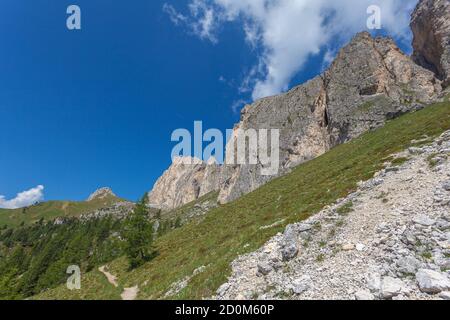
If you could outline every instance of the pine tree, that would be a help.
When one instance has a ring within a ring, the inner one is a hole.
[[[148,261],[154,256],[155,252],[152,246],[152,231],[153,227],[148,218],[148,210],[145,203],[146,197],[144,196],[137,204],[132,214],[128,218],[125,224],[125,228],[123,233],[123,237],[125,240],[125,252],[129,261],[130,269],[133,269]]]

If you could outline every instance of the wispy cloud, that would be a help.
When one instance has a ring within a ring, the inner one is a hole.
[[[37,187],[18,193],[14,199],[6,200],[4,196],[0,195],[0,208],[13,209],[29,206],[44,199],[44,186],[38,185]]]
[[[239,100],[233,102],[231,108],[233,112],[233,113],[238,114],[240,110],[241,110],[244,105],[248,103],[249,102],[243,99],[239,99]]]
[[[163,6],[163,11],[168,14],[171,21],[177,26],[181,25],[187,27],[190,32],[202,39],[208,40],[214,43],[218,42],[215,33],[215,29],[219,20],[215,15],[216,14],[215,10],[207,5],[205,1],[201,0],[191,0],[188,7],[189,9],[189,13],[185,15],[176,10],[171,4],[165,3]]]
[[[242,86],[246,90],[251,83],[252,98],[256,99],[278,93],[287,89],[290,81],[306,64],[310,56],[315,55],[324,50],[331,41],[342,43],[348,40],[355,32],[367,30],[366,24],[368,16],[367,9],[370,5],[378,5],[381,9],[382,28],[393,36],[402,39],[409,39],[409,15],[418,0],[260,0],[190,0],[187,15],[182,15],[174,9],[169,15],[172,19],[178,15],[184,18],[174,20],[180,21],[199,37],[214,43],[218,41],[218,31],[225,23],[233,21],[241,24],[250,48],[258,48],[258,60],[255,65],[257,69],[251,69],[253,81],[246,77]],[[326,55],[324,64],[329,63],[330,55]]]
[[[176,11],[176,10],[172,5],[165,3],[163,6],[163,11],[168,15],[170,19],[175,25],[179,25],[186,22],[188,18],[180,13]]]
[[[332,49],[328,48],[325,53],[323,58],[322,65],[322,71],[325,71],[331,64],[334,60],[337,54],[337,51]]]

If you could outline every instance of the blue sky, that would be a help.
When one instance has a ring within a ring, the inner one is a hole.
[[[0,6],[0,193],[6,199],[14,198],[17,193],[41,185],[45,187],[45,200],[60,199],[82,200],[98,187],[109,186],[120,196],[134,200],[150,189],[155,181],[170,164],[170,154],[174,143],[170,141],[171,132],[178,128],[192,129],[194,120],[202,120],[204,128],[232,128],[239,118],[238,111],[243,102],[262,96],[256,92],[275,93],[313,77],[323,69],[324,56],[333,56],[336,49],[356,32],[364,30],[365,12],[357,11],[358,22],[343,26],[338,36],[323,37],[322,42],[304,42],[295,49],[296,38],[290,39],[294,33],[307,37],[308,24],[293,25],[292,32],[279,31],[275,40],[267,36],[273,26],[274,12],[266,12],[263,18],[246,9],[231,6],[234,0],[192,0],[189,6],[187,1],[155,0],[111,1],[107,0],[2,0]],[[409,51],[409,35],[402,24],[386,14],[389,27],[377,32],[393,34],[404,50]],[[66,28],[66,8],[71,4],[79,5],[82,13],[82,30],[70,31]],[[277,55],[279,43],[294,45],[291,56]],[[279,66],[279,59],[284,63],[270,78],[267,71],[272,64]],[[409,12],[414,1],[410,0],[408,6],[401,6],[400,14]],[[205,22],[207,16],[211,18],[209,26]],[[265,89],[257,91],[258,83]]]

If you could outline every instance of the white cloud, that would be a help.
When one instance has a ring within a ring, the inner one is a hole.
[[[39,185],[37,187],[18,193],[14,199],[6,200],[4,196],[0,195],[0,208],[13,209],[29,206],[39,201],[43,200],[44,195],[43,191],[45,186]]]
[[[188,18],[185,16],[176,11],[176,10],[172,5],[165,3],[163,6],[163,11],[168,14],[170,19],[175,25],[179,25],[182,23],[186,22]]]
[[[208,40],[214,43],[218,42],[215,33],[215,29],[221,19],[215,16],[216,12],[212,7],[208,6],[204,0],[191,0],[188,6],[189,10],[189,15],[184,15],[179,12],[171,5],[166,2],[163,6],[163,10],[169,17],[172,22],[176,25],[182,25],[188,27],[189,31],[202,39]]]
[[[246,93],[251,91],[257,80],[259,75],[262,74],[263,63],[259,63],[259,64],[252,67],[246,74],[240,86],[239,87],[239,92],[242,93]]]
[[[208,6],[206,1],[202,0],[192,0],[189,6],[191,14],[194,18],[195,22],[191,23],[191,25],[193,32],[203,39],[207,39],[214,43],[218,41],[217,40],[214,33],[217,19],[215,16],[216,12],[212,7]]]
[[[337,54],[337,51],[333,49],[329,48],[328,48],[325,53],[323,57],[322,66],[322,71],[325,71],[331,64],[334,60]]]
[[[349,40],[356,32],[367,30],[367,8],[371,5],[378,5],[381,9],[382,28],[391,35],[401,39],[409,40],[409,15],[418,0],[263,0],[191,0],[189,7],[189,15],[184,16],[184,21],[195,34],[214,43],[218,41],[217,32],[220,26],[232,21],[241,24],[247,41],[252,48],[258,48],[258,61],[253,69],[252,98],[256,99],[266,96],[276,94],[287,89],[293,76],[303,68],[311,55],[317,54],[323,50],[331,50],[327,47],[331,41],[340,45]],[[251,80],[246,78],[242,87],[247,88]]]
[[[249,102],[243,99],[239,99],[239,100],[233,102],[231,108],[233,112],[233,113],[238,114],[240,110],[241,110],[244,105],[248,103]]]

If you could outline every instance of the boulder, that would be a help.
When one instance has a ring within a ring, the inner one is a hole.
[[[425,215],[420,215],[418,216],[413,218],[413,222],[420,225],[425,226],[430,226],[436,223],[436,221],[432,219]]]
[[[297,230],[295,226],[296,225],[288,225],[283,235],[283,237],[281,245],[281,252],[282,258],[284,261],[288,261],[292,259],[296,256],[298,252],[297,234]]]
[[[376,293],[378,294],[381,289],[381,277],[379,273],[375,272],[374,272],[366,275],[366,280],[367,286],[370,290],[371,292]]]
[[[311,283],[311,278],[308,276],[304,276],[300,278],[293,281],[292,286],[293,292],[296,294],[300,294],[308,290],[309,290],[310,286],[311,286],[310,281]]]
[[[390,299],[402,293],[405,289],[405,285],[402,280],[388,276],[387,276],[383,278],[381,285],[381,294],[382,298],[386,299]]]
[[[450,291],[443,291],[445,292],[441,292],[439,295],[440,298],[444,300],[450,300]]]
[[[342,246],[342,250],[346,251],[350,251],[355,249],[355,245],[350,243],[349,244],[345,244]]]
[[[271,265],[266,262],[259,262],[257,266],[258,272],[262,274],[263,275],[268,275],[273,269]]]
[[[444,183],[443,184],[442,186],[444,190],[449,191],[450,191],[450,181],[448,181]]]
[[[376,299],[375,298],[374,296],[370,291],[362,290],[355,293],[355,299],[358,300],[367,301]]]
[[[405,257],[398,259],[396,263],[398,271],[404,274],[415,274],[422,264],[420,261],[413,257],[411,256],[407,256],[409,257]]]
[[[433,270],[425,269],[420,269],[416,274],[416,279],[419,287],[421,291],[427,293],[434,294],[438,293],[442,291],[450,290],[450,281],[448,277],[444,274]]]

